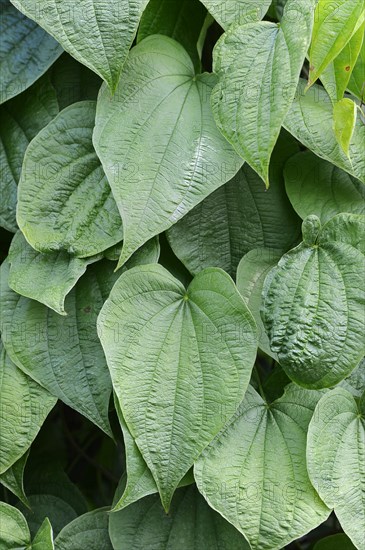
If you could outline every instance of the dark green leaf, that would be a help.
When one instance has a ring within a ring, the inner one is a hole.
[[[108,508],[100,508],[92,511],[78,517],[64,527],[58,535],[55,541],[55,550],[113,550],[110,540],[108,530],[109,519]]]

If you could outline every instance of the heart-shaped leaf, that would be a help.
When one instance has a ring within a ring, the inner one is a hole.
[[[213,191],[234,176],[242,163],[216,127],[210,105],[211,90],[216,82],[215,76],[207,73],[195,76],[192,62],[182,46],[169,37],[155,35],[145,39],[132,50],[124,69],[120,85],[113,98],[106,86],[102,87],[97,104],[96,124],[94,134],[94,145],[103,165],[123,220],[124,232],[124,245],[119,265],[123,264],[135,250],[153,236],[169,228]]]
[[[93,256],[119,242],[123,237],[121,219],[107,180],[92,143],[92,134],[94,125],[96,104],[92,101],[85,101],[71,105],[65,109],[45,128],[35,138],[26,151],[18,191],[17,219],[19,227],[32,247],[41,252],[51,252],[64,250],[79,257]]]
[[[365,407],[365,393],[361,399],[356,400],[349,392],[342,388],[336,388],[322,397],[317,406],[309,427],[308,434],[307,460],[309,476],[314,486],[323,500],[330,508],[334,508],[337,517],[346,533],[359,550],[364,547],[365,541],[364,523],[365,517]]]
[[[283,256],[276,267],[270,271],[264,283],[263,294],[262,318],[269,337],[271,349],[277,353],[280,363],[290,378],[299,384],[309,388],[320,388],[333,386],[349,375],[365,354],[365,346],[363,336],[365,329],[364,304],[365,297],[364,278],[364,248],[365,225],[363,215],[339,214],[322,227],[317,216],[310,216],[303,221],[303,243]]]
[[[265,15],[270,5],[270,0],[263,0],[259,3],[253,3],[252,0],[226,0],[223,2],[220,0],[202,0],[203,3],[222,28],[226,30],[231,25],[235,23],[242,23],[240,24],[261,20]]]
[[[115,391],[128,427],[157,484],[164,507],[168,509],[176,487],[198,456],[234,413],[243,396],[248,384],[257,348],[256,326],[252,316],[229,276],[220,269],[207,269],[198,274],[187,289],[160,265],[137,267],[126,272],[119,278],[99,315],[98,331],[107,359]]]
[[[93,550],[113,550],[108,532],[109,517],[108,508],[99,508],[78,517],[64,527],[55,540],[55,550],[78,550],[82,549]]]
[[[50,521],[46,517],[35,536],[31,546],[31,550],[54,550],[53,535],[53,530]]]

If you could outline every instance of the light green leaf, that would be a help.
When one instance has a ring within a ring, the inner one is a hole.
[[[9,281],[10,288],[19,294],[40,302],[62,315],[66,315],[64,304],[66,296],[75,285],[79,278],[85,273],[87,265],[96,261],[98,257],[83,259],[76,258],[63,251],[45,254],[36,251],[29,245],[20,231],[18,231],[12,241],[9,251],[8,259],[10,264]]]
[[[170,37],[181,43],[191,58],[198,72],[202,68],[197,46],[201,31],[203,27],[207,13],[202,3],[198,0],[150,0],[142,16],[137,37],[137,43],[150,35],[157,34],[165,35]]]
[[[23,93],[0,107],[1,124],[0,129],[0,160],[1,170],[0,193],[1,198],[0,209],[0,225],[10,232],[16,232],[17,226],[15,215],[17,196],[17,186],[20,176],[24,155],[29,143],[42,128],[47,125],[58,112],[58,106],[55,91],[50,82],[48,74],[40,79],[31,87]]]
[[[351,372],[350,376],[341,382],[341,386],[344,388],[356,397],[360,397],[365,391],[365,357],[360,362],[358,366]]]
[[[44,6],[39,4],[38,0],[11,0],[15,7],[35,21],[56,39],[68,53],[95,72],[106,81],[112,90],[116,89],[124,62],[135,36],[141,15],[148,0],[110,0],[106,2],[95,0],[80,0],[76,3],[72,0],[49,0]]]
[[[29,448],[50,411],[56,403],[56,399],[14,365],[5,351],[0,340],[0,406],[1,420],[0,443],[0,474],[4,473],[20,459]]]
[[[357,106],[354,101],[348,98],[342,99],[334,105],[333,114],[333,127],[336,139],[338,143],[348,158],[351,160],[349,152],[350,148],[350,144],[355,128],[357,116]]]
[[[145,243],[142,247],[137,250],[130,259],[126,263],[123,267],[125,271],[125,269],[133,267],[137,265],[141,265],[153,263],[157,263],[159,259],[160,253],[160,245],[158,236],[151,239]],[[122,249],[123,243],[119,243],[113,247],[112,247],[104,252],[104,257],[112,261],[118,261]]]
[[[281,398],[269,405],[250,386],[236,414],[224,429],[202,454],[195,465],[194,472],[198,487],[210,506],[221,514],[247,538],[253,550],[278,550],[317,526],[326,519],[330,512],[320,499],[311,484],[306,469],[306,438],[308,425],[317,402],[323,393],[304,390],[290,384]]]
[[[115,503],[113,507],[113,512],[118,511],[143,498],[151,494],[157,493],[158,489],[156,483],[131,434],[125,422],[118,400],[115,395],[115,405],[119,421],[123,434],[126,457],[126,464],[127,476],[124,490],[119,499]],[[185,476],[181,480],[178,486],[181,487],[192,484],[194,481],[192,470],[189,470]]]
[[[348,391],[342,388],[336,388],[322,397],[317,406],[309,427],[308,434],[307,462],[309,475],[312,483],[327,506],[334,509],[343,529],[358,549],[364,548],[365,540],[365,532],[363,528],[365,519],[365,409],[365,399],[357,401]]]
[[[2,38],[0,48],[0,72],[1,76],[0,99],[0,104],[10,99],[24,91],[43,75],[52,64],[62,53],[62,48],[57,42],[35,23],[26,17],[11,5],[10,0],[0,0]]]
[[[331,535],[320,540],[314,545],[313,550],[356,550],[355,546],[354,546],[349,538],[345,534],[339,533],[340,534]]]
[[[122,216],[124,229],[124,245],[119,265],[123,264],[135,250],[153,236],[169,228],[212,192],[231,178],[238,170],[242,162],[217,129],[210,107],[210,93],[216,81],[215,75],[205,73],[195,77],[192,62],[182,46],[169,37],[156,35],[148,37],[133,48],[124,69],[120,87],[112,98],[106,86],[102,87],[97,104],[96,126],[94,133],[94,145],[102,162]]]
[[[314,213],[324,223],[337,214],[342,213],[348,213],[361,214],[365,213],[365,187],[359,180],[332,164],[316,156],[309,150],[295,155],[286,163],[284,174],[287,194],[294,208],[302,219]]]
[[[339,214],[322,227],[317,216],[308,216],[303,223],[303,242],[280,259],[278,266],[270,271],[264,283],[261,315],[269,337],[271,349],[278,354],[279,362],[291,379],[300,385],[310,388],[320,388],[333,386],[349,375],[365,354],[365,343],[363,337],[365,329],[364,304],[365,294],[363,273],[365,265],[364,250],[360,251],[364,246],[365,225],[363,216],[347,214]]]
[[[231,25],[234,23],[238,23],[242,24],[261,20],[265,15],[270,5],[271,0],[261,0],[261,2],[257,3],[250,0],[226,0],[223,2],[220,0],[202,0],[203,3],[222,28],[226,30]]]
[[[304,95],[305,80],[300,80],[296,96],[284,123],[285,128],[305,146],[311,150],[317,155],[353,175],[365,183],[365,156],[363,152],[365,136],[365,126],[358,117],[349,151],[351,162],[338,144],[333,129],[333,107],[330,98],[322,87],[315,85]]]
[[[52,527],[48,518],[45,518],[36,535],[33,541],[31,546],[31,550],[54,550],[53,536],[53,532]]]
[[[109,521],[108,508],[99,508],[83,515],[77,518],[65,526],[58,535],[55,541],[55,550],[113,550],[108,533],[108,525]]]
[[[1,296],[0,300],[2,337],[10,357],[23,371],[64,402],[88,418],[107,433],[111,434],[108,417],[108,407],[111,390],[111,382],[104,355],[96,331],[96,319],[100,309],[117,277],[113,272],[114,264],[106,261],[90,267],[75,287],[68,295],[65,302],[66,316],[61,316],[39,303],[17,294],[8,287],[8,262],[3,263],[1,267]]]
[[[96,104],[92,101],[85,101],[71,105],[65,109],[45,128],[36,137],[29,146],[25,155],[18,192],[17,222],[30,245],[40,252],[51,252],[64,250],[79,257],[93,256],[119,242],[123,237],[121,219],[107,180],[92,143],[92,134],[94,125]]]
[[[269,164],[271,155],[286,115],[294,98],[299,76],[309,43],[313,20],[314,0],[305,1],[287,0],[281,24],[263,22],[231,27],[221,38],[215,47],[213,57],[213,66],[219,80],[212,93],[212,103],[215,120],[222,133],[238,152],[263,179],[267,187],[269,186]]]
[[[24,505],[29,506],[24,490],[23,477],[24,479],[24,472],[29,453],[29,450],[20,458],[8,469],[0,475],[0,483],[2,484],[16,496]]]
[[[3,502],[0,502],[0,546],[1,550],[27,550],[30,546],[30,533],[25,519],[21,512],[15,508]]]
[[[363,39],[362,45],[359,56],[356,63],[351,75],[350,80],[348,84],[348,88],[358,99],[362,100],[365,96],[364,97],[365,91],[365,39]]]
[[[269,340],[267,335],[261,318],[260,311],[262,299],[262,291],[265,278],[268,273],[279,261],[282,255],[278,250],[267,248],[258,248],[250,251],[243,257],[238,265],[236,283],[239,291],[253,315],[258,328],[259,340],[259,347],[268,355],[277,360],[276,354],[271,351]]]
[[[342,99],[349,82],[353,70],[360,52],[364,37],[365,24],[363,24],[353,36],[336,58],[330,63],[321,75],[321,81],[323,84],[329,95],[334,102],[339,101]]]
[[[191,273],[195,274],[207,267],[220,267],[235,277],[237,266],[243,255],[253,248],[264,247],[274,248],[285,251],[296,244],[300,237],[300,220],[295,214],[286,195],[282,172],[286,160],[300,149],[291,136],[284,131],[280,136],[274,151],[270,168],[271,187],[266,191],[259,176],[246,163],[234,178],[214,192],[168,230],[167,235],[171,247],[176,255]]]
[[[169,515],[165,514],[157,496],[150,496],[139,501],[125,509],[111,514],[109,524],[109,532],[114,550],[148,549],[159,550],[211,550],[215,549],[244,550],[250,550],[247,542],[237,530],[209,507],[194,485],[177,491],[174,498]],[[116,499],[120,496],[121,489],[117,489]]]
[[[319,0],[316,6],[312,38],[310,49],[309,62],[310,62],[308,88],[314,83],[322,73],[327,66],[337,57],[363,22],[365,13],[364,6],[362,0],[338,0],[334,2],[331,0]]]
[[[220,430],[235,411],[247,387],[257,348],[256,324],[229,276],[220,269],[210,268],[198,274],[187,289],[159,264],[130,269],[119,278],[99,315],[98,332],[105,351],[115,390],[127,425],[157,484],[164,507],[168,509],[174,492],[179,482],[204,448]]]

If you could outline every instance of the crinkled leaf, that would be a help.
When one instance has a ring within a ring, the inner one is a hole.
[[[308,425],[317,402],[323,393],[304,390],[292,384],[286,388],[283,396],[270,405],[266,404],[253,388],[249,388],[243,401],[234,417],[202,454],[195,465],[194,472],[198,487],[210,505],[245,535],[253,550],[278,550],[317,526],[326,519],[330,512],[320,499],[311,484],[306,469],[306,438]]]
[[[21,512],[12,506],[4,502],[0,502],[0,544],[1,550],[27,550],[30,546],[31,543],[30,538],[30,534],[27,523]]]
[[[76,2],[72,0],[50,0],[43,5],[36,0],[11,0],[14,5],[22,12],[35,21],[55,38],[68,53],[95,72],[108,83],[111,89],[114,91],[119,81],[121,71],[131,45],[134,39],[142,12],[148,0],[111,0],[107,2],[95,0],[80,0]]]
[[[358,366],[351,372],[350,376],[341,382],[341,386],[344,388],[356,397],[360,397],[365,391],[365,357],[360,362]]]
[[[109,532],[114,550],[148,549],[161,550],[210,550],[218,548],[233,550],[248,550],[249,546],[243,536],[217,513],[209,507],[194,485],[177,491],[174,498],[169,515],[165,514],[157,495],[147,497],[116,513],[111,514],[109,524]],[[123,487],[117,489],[116,500],[118,498]]]
[[[169,242],[174,252],[191,273],[195,274],[207,267],[213,266],[222,268],[234,277],[240,259],[251,249],[261,247],[275,248],[285,251],[297,243],[300,236],[300,221],[293,211],[286,195],[282,172],[286,160],[298,151],[298,147],[289,134],[282,133],[273,153],[270,169],[270,188],[266,191],[260,178],[246,163],[235,177],[208,197],[168,230],[167,234]]]
[[[365,292],[363,275],[365,264],[364,251],[360,251],[364,245],[365,225],[363,215],[340,214],[334,217],[321,228],[319,219],[315,216],[308,216],[303,223],[303,242],[283,256],[276,267],[271,270],[265,280],[263,291],[262,319],[269,337],[271,349],[277,353],[280,363],[290,378],[299,384],[311,388],[320,388],[333,386],[349,375],[365,354],[365,345],[363,337],[365,326],[364,308]]]
[[[309,59],[310,65],[308,86],[312,85],[317,79],[328,65],[332,61],[337,57],[363,22],[365,13],[363,2],[360,0],[338,0],[334,2],[330,0],[318,0],[316,7],[311,45]]]
[[[1,325],[4,344],[11,358],[22,370],[68,405],[87,417],[107,433],[111,434],[108,417],[108,405],[111,392],[111,382],[104,355],[96,331],[96,319],[101,307],[117,277],[113,272],[114,265],[106,261],[90,267],[75,287],[68,295],[65,302],[66,316],[61,316],[40,303],[17,294],[8,287],[8,263],[1,265]]]
[[[78,280],[85,272],[88,264],[92,263],[98,259],[97,257],[82,259],[71,256],[65,251],[43,254],[33,249],[19,230],[12,241],[9,251],[8,259],[10,264],[9,283],[10,288],[19,294],[40,302],[62,315],[66,315],[64,304],[67,295],[75,285]]]
[[[337,143],[333,128],[333,108],[331,100],[324,89],[316,84],[309,91],[304,94],[305,80],[300,80],[296,96],[284,123],[285,128],[305,146],[311,150],[317,155],[353,175],[365,183],[365,156],[363,152],[365,136],[365,126],[358,117],[349,151],[350,161]]]
[[[335,215],[343,212],[361,214],[365,214],[365,186],[357,179],[329,162],[318,157],[310,151],[305,151],[293,156],[286,164],[284,174],[287,194],[294,208],[299,215],[303,219],[310,215],[314,214],[320,218],[323,224]]]
[[[333,126],[336,139],[341,148],[349,159],[351,160],[349,153],[350,145],[355,128],[357,116],[357,106],[354,101],[348,98],[344,98],[335,104],[333,110]]]
[[[262,300],[262,291],[265,278],[268,273],[279,261],[282,255],[278,250],[267,248],[258,248],[250,251],[242,258],[238,266],[237,271],[236,283],[239,291],[246,302],[248,307],[255,319],[258,328],[259,340],[259,347],[268,355],[276,359],[276,354],[271,351],[269,340],[262,321],[260,312]]]
[[[150,0],[142,16],[137,37],[137,42],[139,42],[148,36],[154,34],[159,34],[168,36],[181,43],[191,58],[197,70],[200,71],[201,65],[197,45],[204,23],[206,16],[206,10],[203,5],[199,0]]]
[[[365,39],[363,39],[362,45],[359,56],[357,59],[355,66],[353,70],[348,84],[348,88],[358,99],[362,100],[365,96]]]
[[[122,225],[119,213],[109,185],[92,143],[96,104],[92,101],[84,101],[68,106],[45,128],[36,137],[29,146],[25,155],[19,186],[17,216],[18,225],[32,247],[41,252],[51,252],[64,250],[79,257],[93,256],[115,244],[123,238]]]
[[[0,107],[1,124],[0,131],[0,198],[0,226],[14,233],[17,229],[16,217],[17,187],[20,176],[24,155],[29,143],[41,129],[49,123],[58,113],[58,105],[55,91],[50,82],[48,74],[40,79],[31,87],[23,93]]]
[[[212,93],[212,103],[215,120],[223,134],[241,156],[261,177],[268,188],[269,182],[269,164],[271,155],[286,115],[294,98],[299,76],[309,43],[313,20],[314,0],[288,0],[281,23],[262,22],[232,27],[221,37],[214,50],[213,66],[219,80]]]
[[[210,107],[210,93],[216,81],[215,75],[205,73],[195,77],[192,62],[182,46],[169,37],[155,35],[145,39],[132,50],[124,69],[120,86],[112,98],[106,86],[102,87],[97,104],[96,126],[94,133],[94,145],[102,162],[122,216],[124,229],[124,245],[119,265],[123,264],[135,250],[153,236],[165,230],[175,223],[213,191],[230,179],[243,163],[217,129]]]
[[[313,550],[356,550],[355,546],[354,546],[349,538],[343,533],[338,533],[340,534],[331,535],[320,540],[314,545]]]
[[[0,475],[0,483],[2,484],[16,496],[23,504],[27,506],[29,505],[24,490],[24,485],[23,481],[25,468],[29,453],[29,449],[25,454],[14,463],[10,468]]]
[[[43,75],[52,64],[62,53],[62,48],[55,40],[33,21],[29,19],[12,6],[9,0],[0,0],[1,24],[2,39],[0,49],[0,70],[1,74],[0,103],[3,103],[24,91]]]
[[[240,23],[242,24],[254,21],[259,21],[264,17],[270,5],[271,1],[269,0],[261,0],[260,3],[252,2],[252,0],[226,0],[223,2],[220,0],[202,0],[203,3],[222,28],[228,29],[228,27],[234,23]]]
[[[64,527],[58,535],[55,541],[55,550],[113,550],[110,540],[108,530],[109,519],[108,508],[100,508],[87,513],[78,517]]]
[[[31,550],[54,550],[53,535],[53,530],[50,521],[46,517],[39,529],[34,538],[31,546]]]
[[[309,427],[308,436],[307,461],[309,475],[314,486],[323,500],[330,508],[334,508],[337,517],[343,529],[358,549],[364,548],[365,540],[364,522],[365,518],[365,399],[357,401],[348,391],[342,388],[336,388],[322,397],[317,406]]]
[[[127,425],[156,481],[164,507],[168,509],[176,487],[200,453],[234,413],[246,389],[257,350],[256,327],[252,316],[229,276],[220,269],[207,269],[198,274],[187,289],[160,265],[132,268],[120,277],[103,307],[98,320],[98,332],[105,351],[114,387]]]
[[[54,407],[56,400],[52,395],[27,376],[14,365],[0,342],[0,407],[1,419],[0,442],[0,474],[4,473],[20,459],[29,448],[50,411]]]

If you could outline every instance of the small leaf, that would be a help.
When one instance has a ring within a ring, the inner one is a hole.
[[[30,534],[26,520],[20,511],[6,503],[0,501],[0,544],[1,550],[21,550],[31,548]]]
[[[109,185],[92,143],[92,134],[94,126],[96,103],[92,101],[84,101],[68,106],[45,128],[36,137],[28,147],[24,160],[18,192],[17,222],[24,235],[33,248],[44,253],[64,250],[79,257],[86,257],[95,255],[117,243],[123,238],[122,225],[119,213]]]
[[[156,495],[147,497],[116,513],[111,514],[109,522],[109,532],[114,550],[131,550],[132,548],[150,550],[210,550],[214,549],[249,550],[249,545],[241,534],[218,514],[209,507],[194,485],[177,491],[173,501],[169,515],[165,514]],[[116,499],[120,496],[120,488],[117,488]]]
[[[119,278],[99,315],[98,331],[107,359],[114,387],[127,425],[157,484],[164,507],[168,509],[176,487],[200,453],[234,413],[247,387],[257,350],[256,324],[229,276],[220,269],[207,269],[198,274],[187,289],[160,265],[138,266],[126,272]]]
[[[310,40],[315,0],[304,1],[288,0],[280,25],[266,21],[231,27],[220,39],[214,49],[213,66],[219,81],[212,93],[212,104],[215,120],[222,133],[233,146],[239,155],[261,176],[268,188],[269,184],[269,161],[282,124],[294,98],[299,76]]]
[[[355,128],[357,116],[357,106],[351,99],[345,98],[342,99],[334,105],[333,113],[334,123],[333,122],[335,136],[337,141],[348,158],[351,160],[349,154],[350,144]]]
[[[124,244],[119,267],[129,258],[131,254],[149,239],[170,227],[207,196],[235,175],[242,163],[215,126],[210,104],[211,90],[216,81],[215,75],[205,73],[195,77],[192,62],[182,46],[169,37],[154,35],[147,38],[134,47],[125,66],[119,89],[113,98],[105,86],[101,89],[97,105],[96,124],[93,139],[96,150],[102,162],[123,220],[124,232]]]
[[[20,458],[7,470],[0,475],[0,483],[2,484],[16,496],[25,506],[29,506],[27,498],[24,491],[24,483],[23,485],[24,472],[29,453],[29,450]]]
[[[284,122],[285,128],[305,146],[321,157],[356,177],[365,183],[365,157],[363,150],[365,135],[365,126],[358,117],[350,147],[350,161],[337,142],[333,128],[333,107],[330,98],[322,87],[315,85],[304,95],[305,80],[300,79],[296,97]]]
[[[1,423],[0,448],[0,473],[3,474],[21,458],[29,448],[46,418],[57,401],[53,396],[26,375],[13,364],[0,341],[0,401]]]
[[[313,529],[325,520],[330,512],[320,499],[311,484],[306,469],[306,438],[308,425],[316,405],[323,393],[304,390],[292,384],[286,388],[283,396],[270,405],[264,402],[252,387],[249,388],[241,405],[232,419],[201,455],[195,465],[194,472],[199,490],[212,508],[216,510],[241,532],[248,540],[253,550],[277,550]]]
[[[108,533],[108,527],[109,519],[108,508],[99,508],[78,517],[65,526],[58,535],[55,541],[55,550],[113,550]]]
[[[21,13],[7,0],[0,0],[2,37],[0,49],[0,69],[1,73],[0,104],[23,92],[45,73],[52,64],[62,53],[62,47],[40,27]]]
[[[36,534],[31,546],[31,550],[54,550],[53,537],[53,532],[52,527],[48,518],[45,519]]]
[[[106,2],[101,2],[97,0],[80,0],[76,3],[72,0],[62,0],[62,5],[56,0],[49,0],[44,6],[39,4],[38,0],[11,0],[15,7],[35,21],[56,39],[68,53],[95,72],[108,83],[109,87],[114,91],[119,81],[121,71],[131,45],[135,36],[141,15],[148,0],[110,0]]]
[[[322,73],[327,66],[337,57],[363,22],[365,13],[363,2],[358,0],[337,0],[335,3],[330,0],[319,0],[316,6],[312,38],[309,57],[310,67],[308,87],[312,85]]]
[[[226,0],[223,2],[220,0],[202,0],[203,3],[222,28],[226,30],[234,23],[238,23],[242,24],[261,20],[265,15],[270,5],[270,0],[262,0],[258,5],[250,0]]]
[[[323,500],[330,508],[334,508],[337,517],[341,524],[342,528],[359,550],[364,547],[365,541],[364,523],[365,517],[365,504],[364,500],[365,488],[365,458],[364,454],[365,442],[365,414],[364,399],[357,401],[349,392],[342,388],[336,388],[322,397],[317,406],[309,427],[308,434],[307,465],[310,478],[314,486]]]
[[[271,349],[278,354],[279,362],[291,379],[300,385],[310,388],[321,388],[333,386],[349,375],[365,354],[363,334],[365,330],[364,305],[365,294],[363,273],[364,267],[364,246],[365,226],[363,216],[347,214],[341,214],[334,217],[321,228],[319,220],[316,216],[310,216],[303,221],[303,242],[282,257],[277,267],[273,268],[266,277],[263,290],[262,318],[269,337]]]
[[[303,220],[308,216],[314,214],[319,217],[323,224],[337,214],[344,213],[365,214],[365,186],[357,179],[329,162],[318,157],[309,150],[295,155],[286,163],[284,174],[287,194],[294,208]]]

